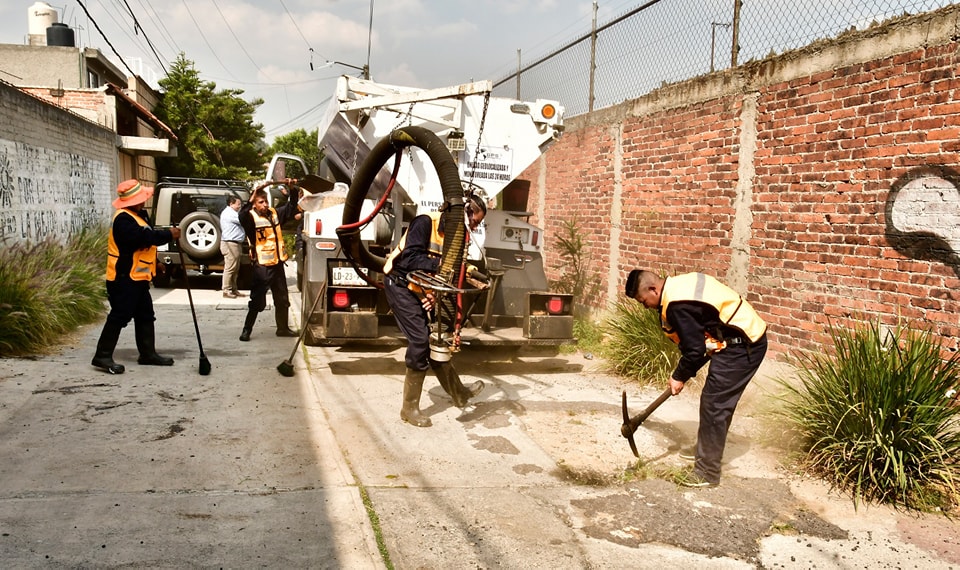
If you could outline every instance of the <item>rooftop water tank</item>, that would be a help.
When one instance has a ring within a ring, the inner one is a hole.
[[[59,23],[55,23],[46,29],[46,39],[47,46],[56,46],[75,47],[74,31],[65,24]]]
[[[45,2],[36,2],[28,8],[28,31],[29,35],[44,35],[49,27],[58,21],[58,14],[55,9]]]

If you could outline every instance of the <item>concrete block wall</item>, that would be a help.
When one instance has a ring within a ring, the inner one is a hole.
[[[115,133],[68,111],[49,104],[8,84],[0,82],[0,247],[19,241],[37,241],[47,238],[64,239],[83,229],[109,223],[117,178],[117,141]]]
[[[892,327],[901,319],[935,330],[955,352],[960,342],[960,136],[960,42],[960,7],[952,6],[931,14],[909,17],[783,55],[669,86],[636,100],[568,120],[565,134],[523,177],[531,181],[531,210],[545,230],[548,277],[559,278],[565,265],[553,243],[564,222],[574,215],[589,238],[589,252],[603,293],[585,301],[599,311],[609,310],[620,294],[628,270],[641,266],[670,274],[700,270],[717,276],[745,295],[769,323],[772,350],[781,355],[796,349],[818,350],[827,339],[827,321],[870,318]]]

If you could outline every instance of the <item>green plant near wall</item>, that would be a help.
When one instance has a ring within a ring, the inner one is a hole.
[[[646,308],[640,303],[622,296],[615,306],[612,314],[604,323],[606,341],[603,351],[603,356],[613,372],[647,385],[665,386],[670,374],[674,369],[681,355],[675,344],[664,335],[661,327],[658,313]]]
[[[785,390],[781,411],[798,433],[803,454],[802,467],[852,494],[854,501],[875,501],[924,510],[956,506],[958,476],[960,472],[960,407],[950,393],[960,382],[960,353],[944,360],[942,341],[929,331],[902,327],[887,329],[876,323],[856,323],[849,329],[830,324],[829,330],[834,349],[832,355],[825,352],[806,353],[796,358],[800,382],[780,381]]]
[[[60,335],[97,319],[103,314],[106,296],[104,282],[107,245],[107,232],[104,228],[83,232],[64,243],[51,239],[35,243],[0,244],[0,356],[10,356],[34,353],[56,343]]]
[[[580,318],[587,314],[586,307],[581,303],[586,299],[596,296],[600,288],[600,279],[588,271],[591,260],[585,232],[581,229],[579,217],[575,217],[561,221],[560,231],[554,239],[555,247],[559,250],[561,276],[555,280],[551,280],[550,285],[552,290],[562,293],[572,294],[574,298],[574,316]]]

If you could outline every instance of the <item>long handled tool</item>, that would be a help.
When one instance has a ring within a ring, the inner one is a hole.
[[[626,438],[635,457],[640,458],[634,438],[634,433],[646,418],[651,414],[672,395],[669,385],[653,403],[648,406],[644,411],[632,418],[629,415],[627,405],[627,395],[625,389],[622,393],[622,405],[623,423],[621,427],[621,435]]]
[[[305,337],[307,331],[309,318],[313,313],[316,307],[323,296],[326,288],[326,280],[321,285],[321,286],[309,312],[301,325],[301,332],[288,359],[281,362],[277,367],[280,374],[286,377],[294,377],[294,366],[292,362],[300,345]]]
[[[199,375],[209,375],[211,371],[211,364],[204,353],[202,345],[198,323],[193,301],[191,289],[189,283],[188,273],[184,264],[183,257],[182,252],[180,258],[181,269],[183,273],[185,285],[187,290],[190,307],[197,338],[200,355],[199,360]],[[182,245],[181,252],[183,251]]]

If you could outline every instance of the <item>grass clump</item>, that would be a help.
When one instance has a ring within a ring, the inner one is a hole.
[[[960,451],[960,409],[946,394],[960,383],[960,353],[942,360],[942,341],[930,332],[904,328],[884,329],[877,323],[856,325],[850,330],[829,325],[834,350],[832,355],[821,352],[804,354],[797,359],[799,383],[779,382],[785,389],[784,406],[780,411],[798,432],[803,453],[801,467],[829,481],[837,488],[852,493],[854,501],[873,501],[922,510],[944,509],[956,504]]]
[[[97,319],[103,313],[106,296],[104,285],[104,273],[107,244],[107,233],[105,229],[85,230],[68,240],[66,244],[50,239],[35,243],[17,243],[0,249],[0,356],[12,356],[36,353],[55,343],[60,335]]]
[[[633,300],[623,297],[618,300],[612,316],[606,320],[604,327],[607,339],[603,353],[612,371],[627,378],[634,379],[645,385],[663,384],[677,364],[680,354],[675,344],[664,334],[660,324],[659,315]]]

